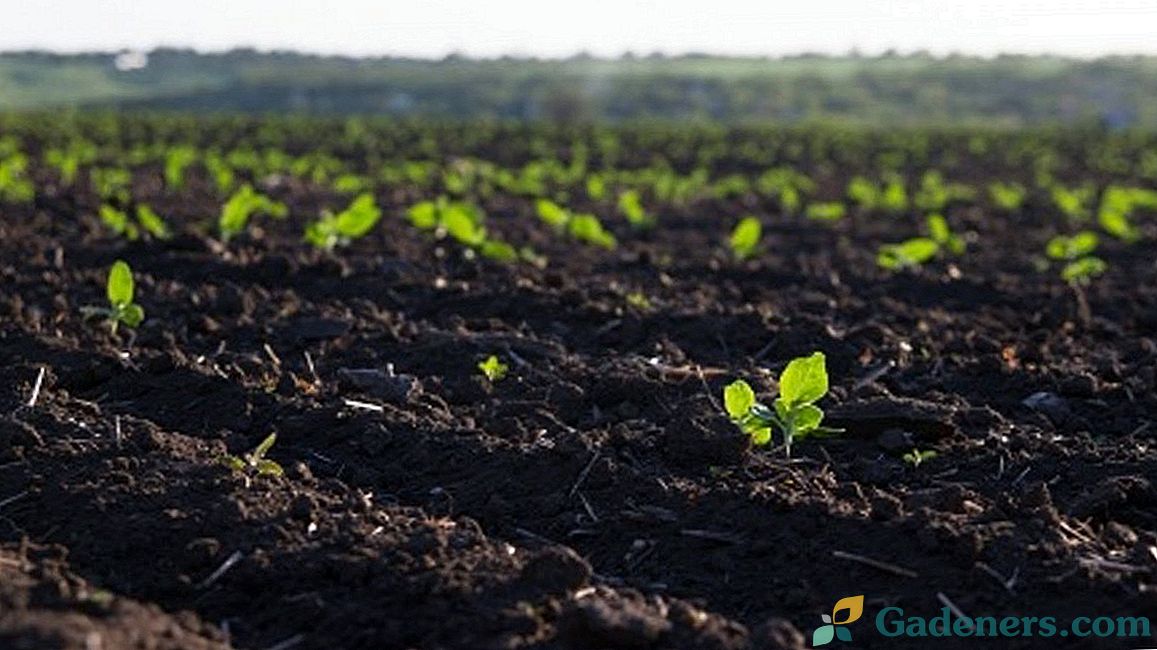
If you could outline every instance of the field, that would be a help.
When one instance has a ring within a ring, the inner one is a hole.
[[[630,126],[563,127],[275,118],[23,115],[0,118],[0,640],[4,648],[583,648],[806,648],[838,599],[864,594],[864,613],[846,647],[929,647],[926,638],[885,639],[873,630],[876,613],[894,605],[910,616],[1051,616],[1064,623],[1079,617],[1157,617],[1157,430],[1157,263],[1157,137],[1099,130],[911,131]],[[788,362],[822,351],[831,389],[817,402],[832,433],[796,436],[788,455],[781,430],[760,446],[727,413],[723,389],[741,378],[769,405]],[[1137,647],[1154,641],[1149,638],[937,639],[942,647]],[[117,259],[130,266],[134,295],[110,301],[107,280]],[[732,232],[749,215],[761,224],[755,243]]]

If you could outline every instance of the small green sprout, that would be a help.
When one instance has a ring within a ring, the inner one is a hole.
[[[1086,285],[1095,277],[1107,271],[1107,262],[1093,255],[1099,244],[1099,239],[1096,233],[1089,231],[1083,231],[1072,236],[1059,235],[1050,240],[1046,247],[1046,255],[1051,259],[1066,262],[1061,271],[1061,277],[1069,283],[1077,285]]]
[[[618,203],[619,210],[633,227],[640,229],[647,229],[655,225],[655,219],[646,212],[642,204],[639,192],[635,190],[629,190],[624,192],[619,196]]]
[[[487,379],[492,383],[502,380],[507,374],[509,370],[508,365],[503,362],[495,355],[491,355],[487,358],[478,364],[478,368]]]
[[[758,402],[751,387],[744,380],[735,380],[724,389],[724,406],[729,417],[745,433],[749,435],[756,446],[770,443],[773,429],[778,430],[783,437],[786,455],[790,457],[792,443],[795,439],[813,435],[838,433],[843,430],[821,426],[825,413],[814,404],[828,392],[829,384],[824,353],[818,351],[809,356],[797,358],[790,362],[779,378],[779,396],[770,408]]]
[[[137,221],[144,230],[155,239],[165,240],[171,238],[171,233],[165,221],[149,206],[145,204],[139,204],[136,211]]]
[[[938,456],[937,452],[933,450],[921,450],[913,448],[911,452],[907,453],[902,456],[902,460],[910,465],[914,468],[918,468],[923,462],[930,460]]]
[[[937,243],[940,249],[946,250],[954,255],[961,255],[965,252],[966,246],[964,239],[952,231],[946,219],[941,214],[935,214],[928,216],[926,223],[930,238]]]
[[[882,268],[893,271],[920,266],[936,257],[943,250],[955,255],[960,255],[964,253],[966,246],[965,240],[960,236],[952,232],[947,221],[942,215],[934,214],[927,217],[926,226],[930,236],[913,238],[897,244],[886,244],[881,246],[877,255],[877,264]]]
[[[758,218],[751,215],[742,219],[736,226],[732,232],[729,241],[732,252],[736,259],[745,260],[753,256],[757,250],[762,236],[762,225]]]
[[[337,214],[326,213],[317,221],[308,225],[305,234],[305,240],[318,248],[329,251],[340,245],[344,246],[368,233],[377,223],[381,216],[381,210],[376,206],[373,194],[365,193],[359,196],[343,211]]]
[[[282,476],[285,472],[279,463],[265,457],[275,443],[277,438],[276,433],[270,433],[256,448],[242,457],[227,455],[222,459],[224,463],[237,472],[243,473],[248,481],[250,473],[254,473],[258,476]]]
[[[990,197],[995,205],[1005,212],[1013,212],[1021,208],[1027,195],[1026,189],[1021,185],[1017,183],[1011,183],[995,182],[990,184],[988,188]]]
[[[613,234],[606,230],[598,218],[590,214],[579,214],[573,216],[568,225],[568,230],[571,236],[580,241],[609,250],[617,248],[617,241]]]
[[[591,214],[574,214],[569,210],[547,199],[538,199],[535,204],[537,214],[542,221],[558,230],[567,232],[571,237],[585,243],[611,250],[617,248],[617,241],[613,234],[606,230],[597,217]]]
[[[930,238],[919,237],[907,240],[897,244],[886,244],[881,246],[877,255],[877,264],[882,268],[893,271],[908,268],[918,267],[934,258],[939,250],[939,244]]]
[[[653,304],[646,294],[640,291],[634,291],[636,292],[631,292],[626,295],[626,303],[631,307],[639,311],[646,312],[650,311],[653,307]]]
[[[250,185],[246,184],[233,194],[224,205],[218,223],[219,229],[222,239],[226,241],[244,232],[248,225],[250,218],[256,213],[263,213],[278,219],[285,218],[288,214],[287,206],[255,191]]]
[[[106,291],[109,307],[84,307],[81,312],[87,317],[101,316],[109,323],[110,329],[115,335],[120,323],[133,328],[138,327],[144,318],[144,312],[142,308],[133,302],[135,288],[131,270],[128,264],[121,260],[117,260],[110,269],[106,285]]]
[[[821,202],[809,204],[804,212],[807,219],[814,220],[832,222],[841,220],[846,215],[846,208],[841,202]]]

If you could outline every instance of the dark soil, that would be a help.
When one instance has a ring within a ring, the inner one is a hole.
[[[836,224],[805,223],[722,200],[659,211],[661,227],[639,236],[616,226],[623,244],[613,253],[562,240],[533,218],[529,202],[497,198],[485,204],[493,229],[550,257],[547,270],[466,260],[454,244],[433,241],[395,216],[414,198],[401,191],[378,196],[390,215],[372,235],[329,257],[300,243],[301,226],[327,198],[297,187],[276,189],[295,214],[222,247],[190,226],[170,242],[124,243],[103,233],[88,192],[52,189],[30,207],[5,206],[0,233],[0,642],[4,648],[745,648],[800,648],[839,598],[864,593],[867,612],[848,647],[928,647],[918,640],[884,640],[872,630],[874,613],[891,604],[930,618],[948,602],[971,616],[1147,616],[1157,621],[1157,392],[1157,270],[1150,245],[1104,244],[1111,271],[1086,290],[1094,319],[1081,322],[1071,288],[1032,261],[1053,232],[1044,214],[1014,220],[963,207],[949,216],[980,239],[963,259],[893,276],[875,268],[875,247],[911,235],[912,220],[855,217]],[[844,435],[798,443],[789,462],[780,449],[749,450],[716,403],[726,382],[744,376],[767,396],[786,361],[818,349],[826,352],[834,389],[822,404]],[[105,271],[117,257],[132,264],[147,320],[135,333],[84,321],[78,308],[102,303]],[[765,253],[745,264],[730,261],[720,239],[737,217],[754,209],[766,221]],[[220,202],[196,182],[179,198],[135,190],[176,225],[215,215]],[[286,468],[285,477],[241,477],[220,460],[251,449],[271,432],[279,436],[270,456]],[[511,375],[491,386],[475,366],[491,353],[510,362]],[[1090,640],[1025,639],[985,647],[1095,647]],[[901,459],[913,447],[938,453],[916,468]],[[983,641],[943,640],[938,647],[983,647]],[[27,405],[41,368],[46,372],[36,405]],[[1147,640],[1113,640],[1104,647],[1137,647]],[[645,293],[649,309],[626,297]]]

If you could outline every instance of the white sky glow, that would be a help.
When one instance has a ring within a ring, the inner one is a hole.
[[[937,54],[1049,53],[1083,57],[1117,54],[1157,54],[1157,0],[717,0],[620,0],[613,2],[566,2],[498,0],[329,0],[310,2],[290,0],[205,0],[171,3],[160,0],[14,0],[0,11],[0,50],[45,49],[71,52],[128,48],[143,49],[164,45],[215,51],[247,46],[264,50],[287,49],[329,54],[440,57],[452,52],[481,57],[520,55],[561,58],[582,51],[602,56],[661,51],[670,54],[692,52],[744,55],[780,55],[806,52],[844,53],[854,48],[871,55],[893,47],[903,52],[925,49]]]

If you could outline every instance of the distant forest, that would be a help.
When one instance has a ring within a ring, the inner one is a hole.
[[[1045,56],[1005,56],[989,59],[962,56],[936,57],[925,54],[838,57],[810,55],[781,58],[727,58],[697,55],[596,58],[581,55],[564,60],[504,59],[476,60],[453,56],[440,60],[392,58],[363,59],[245,50],[204,55],[190,50],[160,49],[143,55],[118,53],[64,55],[42,52],[0,53],[0,111],[67,107],[249,112],[291,112],[424,116],[451,119],[534,119],[564,121],[660,119],[692,119],[732,123],[829,121],[878,125],[965,124],[1008,125],[1087,123],[1116,127],[1157,128],[1157,57],[1115,57],[1087,61]]]

